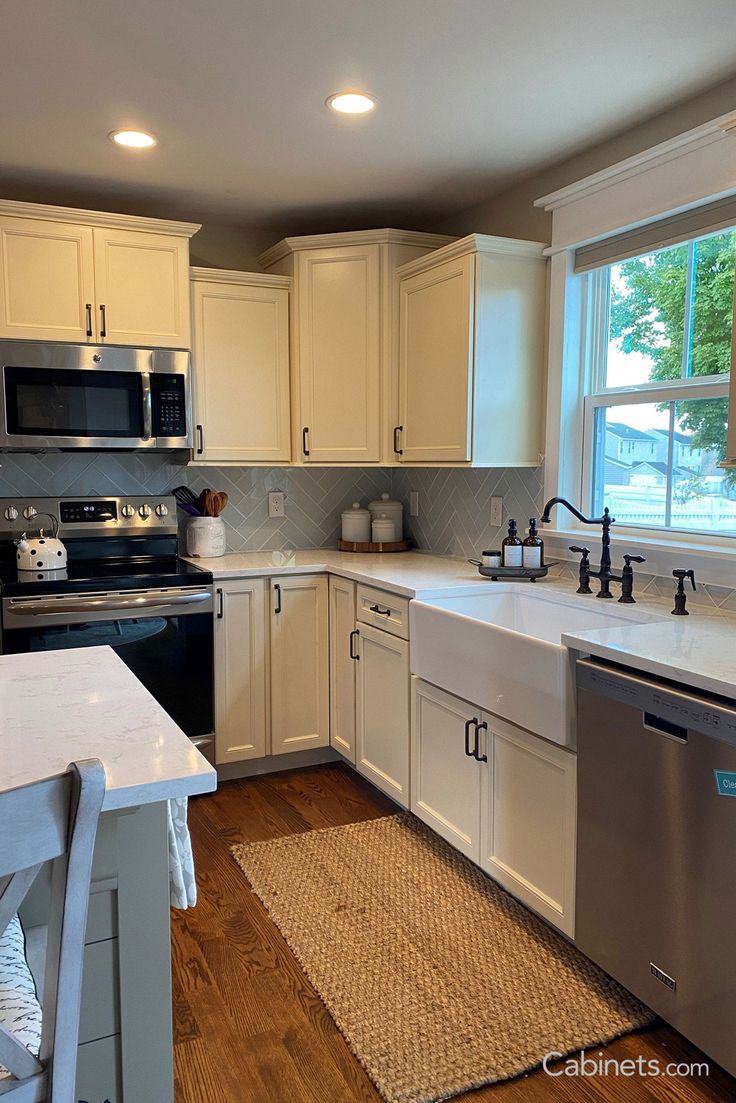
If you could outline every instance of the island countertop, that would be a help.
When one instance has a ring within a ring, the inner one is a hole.
[[[107,781],[103,812],[212,791],[216,788],[216,773],[182,731],[110,647],[85,648],[0,656],[0,793],[64,771],[70,762],[85,758],[99,758],[104,765]]]

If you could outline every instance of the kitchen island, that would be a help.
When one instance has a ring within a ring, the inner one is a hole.
[[[215,790],[216,773],[111,648],[95,647],[0,657],[0,793],[64,771],[70,761],[98,757],[104,765],[107,784],[95,851],[86,938],[76,1098],[94,1103],[171,1103],[173,1093],[169,891],[168,800]],[[41,872],[20,913],[27,933],[30,964],[38,972],[34,955],[42,942],[48,903],[48,880]]]

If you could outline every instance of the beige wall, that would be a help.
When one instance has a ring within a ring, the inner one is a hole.
[[[519,181],[486,201],[432,227],[435,231],[462,235],[475,232],[545,241],[550,241],[551,215],[532,206],[535,199],[719,116],[736,110],[736,78],[722,83],[655,116],[638,125]]]

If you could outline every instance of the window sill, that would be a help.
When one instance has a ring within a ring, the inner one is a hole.
[[[614,525],[611,530],[611,555],[615,570],[623,552],[632,551],[646,556],[646,572],[659,575],[670,575],[673,567],[693,568],[697,579],[706,584],[736,587],[736,537],[704,538],[698,533],[690,537],[681,533],[657,537],[639,534],[622,526],[618,527]],[[579,557],[569,552],[569,544],[583,541],[591,550],[591,562],[596,565],[601,533],[600,526],[582,526],[556,530],[542,525],[540,532],[553,556],[576,561]]]

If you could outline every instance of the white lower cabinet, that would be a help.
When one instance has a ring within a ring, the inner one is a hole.
[[[409,642],[390,633],[359,623],[356,726],[356,769],[403,807],[409,807],[409,753],[410,701]]]
[[[267,689],[268,681],[265,615],[265,583],[263,579],[226,580],[216,588],[215,637],[215,747],[216,763],[221,764],[262,757],[267,753]]]
[[[352,763],[355,764],[356,688],[358,657],[357,653],[356,608],[356,583],[345,579],[331,576],[329,584],[330,660],[330,742],[335,749]]]
[[[414,677],[412,681],[412,768],[411,811],[479,865],[511,893],[569,936],[574,934],[575,834],[576,822],[576,757],[573,753],[503,721]]]
[[[328,590],[327,578],[322,575],[276,577],[270,580],[271,733],[271,754],[277,754],[329,745],[329,669]]]
[[[411,756],[411,811],[456,848],[478,864],[481,856],[481,783],[482,765],[468,752],[474,748],[475,727],[480,721],[480,712],[465,702],[417,678],[412,676]]]

